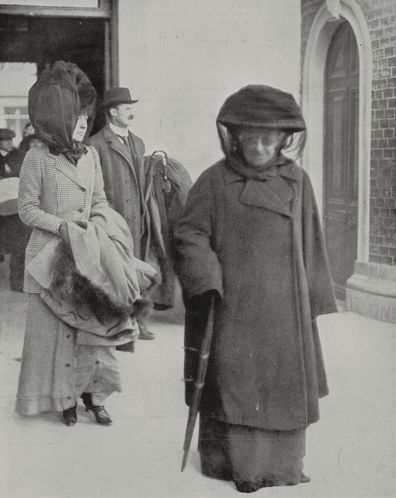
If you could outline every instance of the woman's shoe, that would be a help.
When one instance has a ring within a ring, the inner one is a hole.
[[[81,397],[86,408],[86,411],[92,411],[98,424],[107,425],[113,424],[109,415],[104,406],[100,405],[92,405],[92,393],[82,393]]]
[[[259,483],[257,483],[249,481],[234,481],[237,491],[244,493],[251,493],[257,491],[261,487]]]
[[[63,411],[63,416],[64,422],[67,426],[71,426],[76,424],[77,420],[77,416],[76,412],[77,402],[75,406],[70,408]]]

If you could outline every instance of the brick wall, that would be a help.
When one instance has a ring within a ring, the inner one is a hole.
[[[396,266],[396,0],[358,0],[367,22],[372,42],[373,58],[372,103],[372,125],[370,189],[371,196],[370,205],[370,243],[369,258],[370,262]],[[308,37],[314,18],[324,0],[301,0],[301,13],[302,21],[301,38],[302,63]]]

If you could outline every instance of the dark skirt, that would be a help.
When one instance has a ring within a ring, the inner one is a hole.
[[[202,474],[218,479],[233,480],[238,490],[244,492],[252,492],[263,487],[287,485],[294,485],[308,480],[303,473],[303,460],[305,453],[305,428],[291,431],[273,431],[226,423],[201,414],[200,418],[199,437],[199,448]]]

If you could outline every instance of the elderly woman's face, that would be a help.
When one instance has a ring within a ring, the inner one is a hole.
[[[239,133],[238,137],[241,147],[243,155],[248,164],[253,167],[259,168],[263,166],[274,157],[279,146],[286,136],[286,133],[280,130],[259,128],[246,128]]]
[[[73,134],[72,138],[73,140],[78,142],[82,142],[85,136],[87,130],[87,126],[88,116],[85,114],[81,114],[78,118]]]

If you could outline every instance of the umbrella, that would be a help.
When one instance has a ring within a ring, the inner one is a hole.
[[[204,386],[207,367],[210,349],[213,333],[213,328],[214,306],[215,296],[211,296],[210,304],[206,327],[199,353],[199,363],[197,377],[195,383],[195,388],[192,402],[189,411],[183,447],[184,454],[181,467],[181,471],[183,471],[186,465],[188,455],[199,409],[202,391]]]

